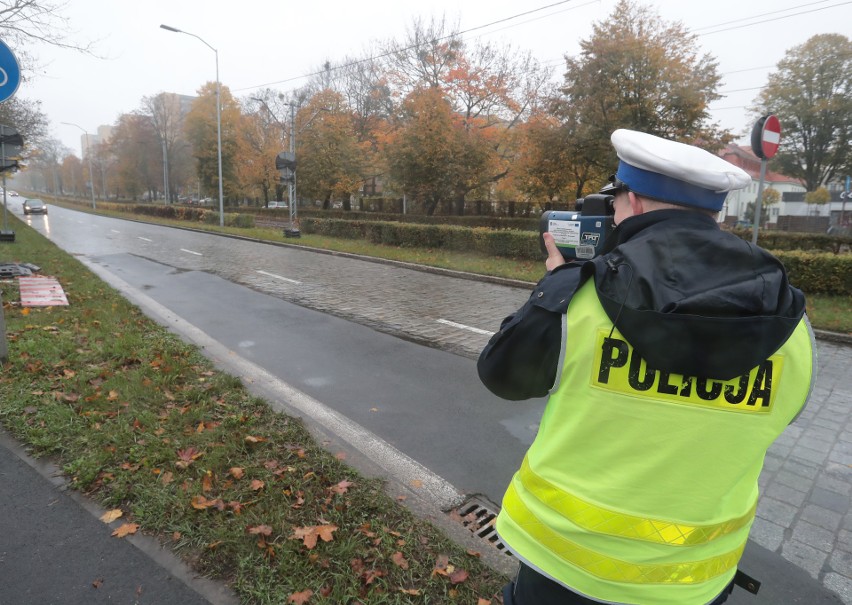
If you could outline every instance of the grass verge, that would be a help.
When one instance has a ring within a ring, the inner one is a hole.
[[[122,514],[127,532],[140,531],[160,536],[205,575],[228,581],[244,603],[374,604],[433,603],[487,604],[495,601],[505,579],[481,563],[476,552],[466,551],[384,493],[382,482],[362,476],[317,444],[299,420],[272,412],[266,402],[251,395],[236,378],[216,370],[200,352],[151,321],[72,258],[30,228],[17,228],[15,244],[4,251],[16,261],[34,263],[61,282],[70,303],[69,307],[21,308],[17,285],[13,280],[0,281],[9,352],[0,374],[0,421],[20,440],[31,445],[34,455],[55,457],[75,487]]]

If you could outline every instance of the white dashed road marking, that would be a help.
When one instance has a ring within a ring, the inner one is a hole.
[[[260,270],[257,270],[257,273],[294,284],[301,284],[301,282],[299,281],[288,278],[275,274]]]
[[[494,332],[489,331],[473,327],[458,323],[443,319],[438,319],[437,322],[446,325],[453,327],[470,331],[479,334],[488,336],[492,336]]]

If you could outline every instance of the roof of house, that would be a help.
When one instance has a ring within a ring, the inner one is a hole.
[[[754,154],[749,146],[741,146],[730,144],[719,154],[722,158],[746,171],[754,180],[759,180],[761,160]],[[790,183],[804,186],[804,182],[800,179],[784,175],[767,169],[765,175],[765,182],[770,183]]]

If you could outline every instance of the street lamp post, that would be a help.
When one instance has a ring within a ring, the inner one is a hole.
[[[169,180],[169,173],[168,160],[166,140],[164,135],[162,139],[163,167],[164,173],[164,193],[165,205],[169,205],[170,201]]]
[[[214,52],[215,56],[216,70],[216,108],[217,130],[217,148],[218,170],[219,219],[220,227],[224,225],[223,183],[222,170],[222,154],[221,131],[221,97],[218,62],[218,51],[198,35],[166,25],[162,24],[159,27],[165,30],[177,33],[182,33],[194,37],[199,40]]]
[[[81,130],[86,135],[86,154],[88,161],[90,176],[90,184],[92,203],[92,208],[96,210],[96,204],[94,188],[94,173],[93,173],[91,157],[92,151],[90,142],[89,133],[83,128],[75,123],[61,122],[63,124],[73,126]]]

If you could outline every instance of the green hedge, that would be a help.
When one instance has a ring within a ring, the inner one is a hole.
[[[439,248],[462,252],[475,252],[502,257],[524,259],[541,259],[536,233],[508,230],[495,230],[484,228],[467,228],[455,226],[411,224],[380,221],[352,221],[336,219],[322,219],[303,217],[300,221],[301,230],[306,233],[353,239],[364,239],[372,243],[403,247]]]
[[[403,247],[438,248],[464,252],[473,252],[519,260],[539,261],[543,259],[537,234],[525,231],[495,230],[484,228],[466,228],[454,226],[410,224],[392,222],[303,217],[300,223],[303,233],[353,239],[364,239],[372,243]],[[787,269],[791,282],[805,292],[836,295],[852,295],[852,254],[836,254],[824,252],[776,250],[772,252],[780,259]],[[772,240],[788,243],[792,238]],[[811,235],[801,240],[816,241]],[[767,247],[762,240],[760,245]]]
[[[852,246],[852,237],[822,234],[773,231],[761,230],[758,235],[758,244],[765,249],[795,251],[817,251],[838,254],[849,251]],[[731,232],[747,241],[751,241],[752,233],[750,229],[736,229]]]
[[[205,210],[198,208],[191,208],[179,206],[167,205],[115,204],[121,211],[130,212],[143,215],[170,219],[192,221],[200,221],[204,220]]]
[[[235,213],[224,213],[224,226],[242,228],[255,228],[255,218],[254,214]],[[204,211],[203,220],[206,224],[219,225],[219,215],[218,211]]]
[[[772,253],[782,262],[787,270],[791,283],[806,292],[814,294],[845,295],[852,295],[852,254],[838,255],[828,253],[817,253],[801,251],[784,251],[776,250]]]
[[[308,207],[299,207],[299,217],[305,218],[352,220],[379,221],[410,224],[441,225],[447,226],[452,225],[470,228],[479,227],[484,227],[495,230],[501,230],[505,229],[527,231],[538,231],[539,217],[514,218],[493,216],[446,216],[442,215],[432,216],[413,214],[384,213],[360,211],[346,211],[341,209],[325,210]],[[266,217],[270,216],[265,209],[260,209]]]

